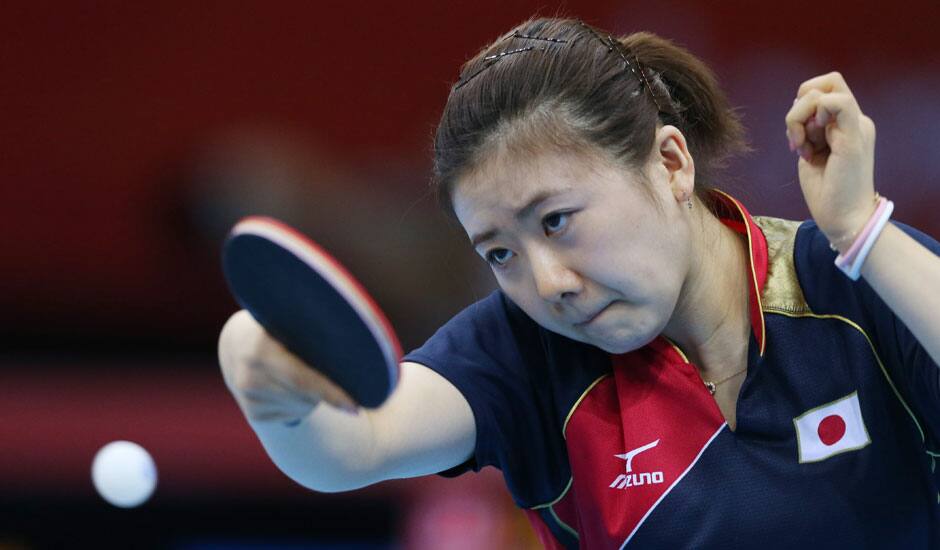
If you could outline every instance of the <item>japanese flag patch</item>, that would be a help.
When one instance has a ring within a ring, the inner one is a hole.
[[[840,453],[860,449],[872,443],[863,420],[857,392],[853,392],[847,396],[810,410],[798,417],[794,418],[798,447],[799,463],[821,461]]]

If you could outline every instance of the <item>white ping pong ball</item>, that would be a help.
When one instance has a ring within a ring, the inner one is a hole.
[[[119,440],[107,444],[96,453],[92,465],[92,481],[99,494],[109,503],[117,507],[132,508],[144,503],[152,494],[155,489],[157,481],[157,472],[155,464],[149,453],[138,444],[128,441]]]

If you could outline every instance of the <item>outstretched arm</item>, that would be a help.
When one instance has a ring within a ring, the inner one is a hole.
[[[387,479],[432,474],[457,466],[469,458],[475,446],[476,432],[475,420],[466,399],[449,381],[425,366],[415,363],[402,363],[402,375],[394,391],[380,408],[345,412],[344,408],[354,408],[351,399],[334,384],[288,351],[275,340],[244,310],[232,316],[223,329],[219,341],[219,358],[225,382],[272,460],[284,473],[302,485],[319,491],[332,492],[351,490]]]

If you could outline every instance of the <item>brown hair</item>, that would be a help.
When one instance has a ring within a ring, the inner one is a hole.
[[[647,32],[638,32],[616,39],[578,20],[539,18],[528,20],[486,47],[463,65],[460,78],[451,90],[434,138],[434,167],[432,187],[445,211],[453,217],[452,193],[456,180],[472,172],[487,153],[501,147],[522,151],[547,144],[586,151],[599,150],[628,168],[643,164],[651,150],[657,123],[675,125],[683,134],[696,164],[696,195],[710,205],[705,187],[713,184],[729,155],[748,150],[741,123],[708,67],[688,51],[663,38]]]

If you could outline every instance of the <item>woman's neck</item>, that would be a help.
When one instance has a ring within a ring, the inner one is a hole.
[[[746,366],[747,350],[751,328],[749,305],[749,257],[746,238],[723,224],[714,216],[699,208],[698,216],[704,231],[692,232],[697,238],[693,245],[693,259],[672,317],[662,333],[679,346],[691,362],[697,366],[705,379],[716,380],[733,374]]]

